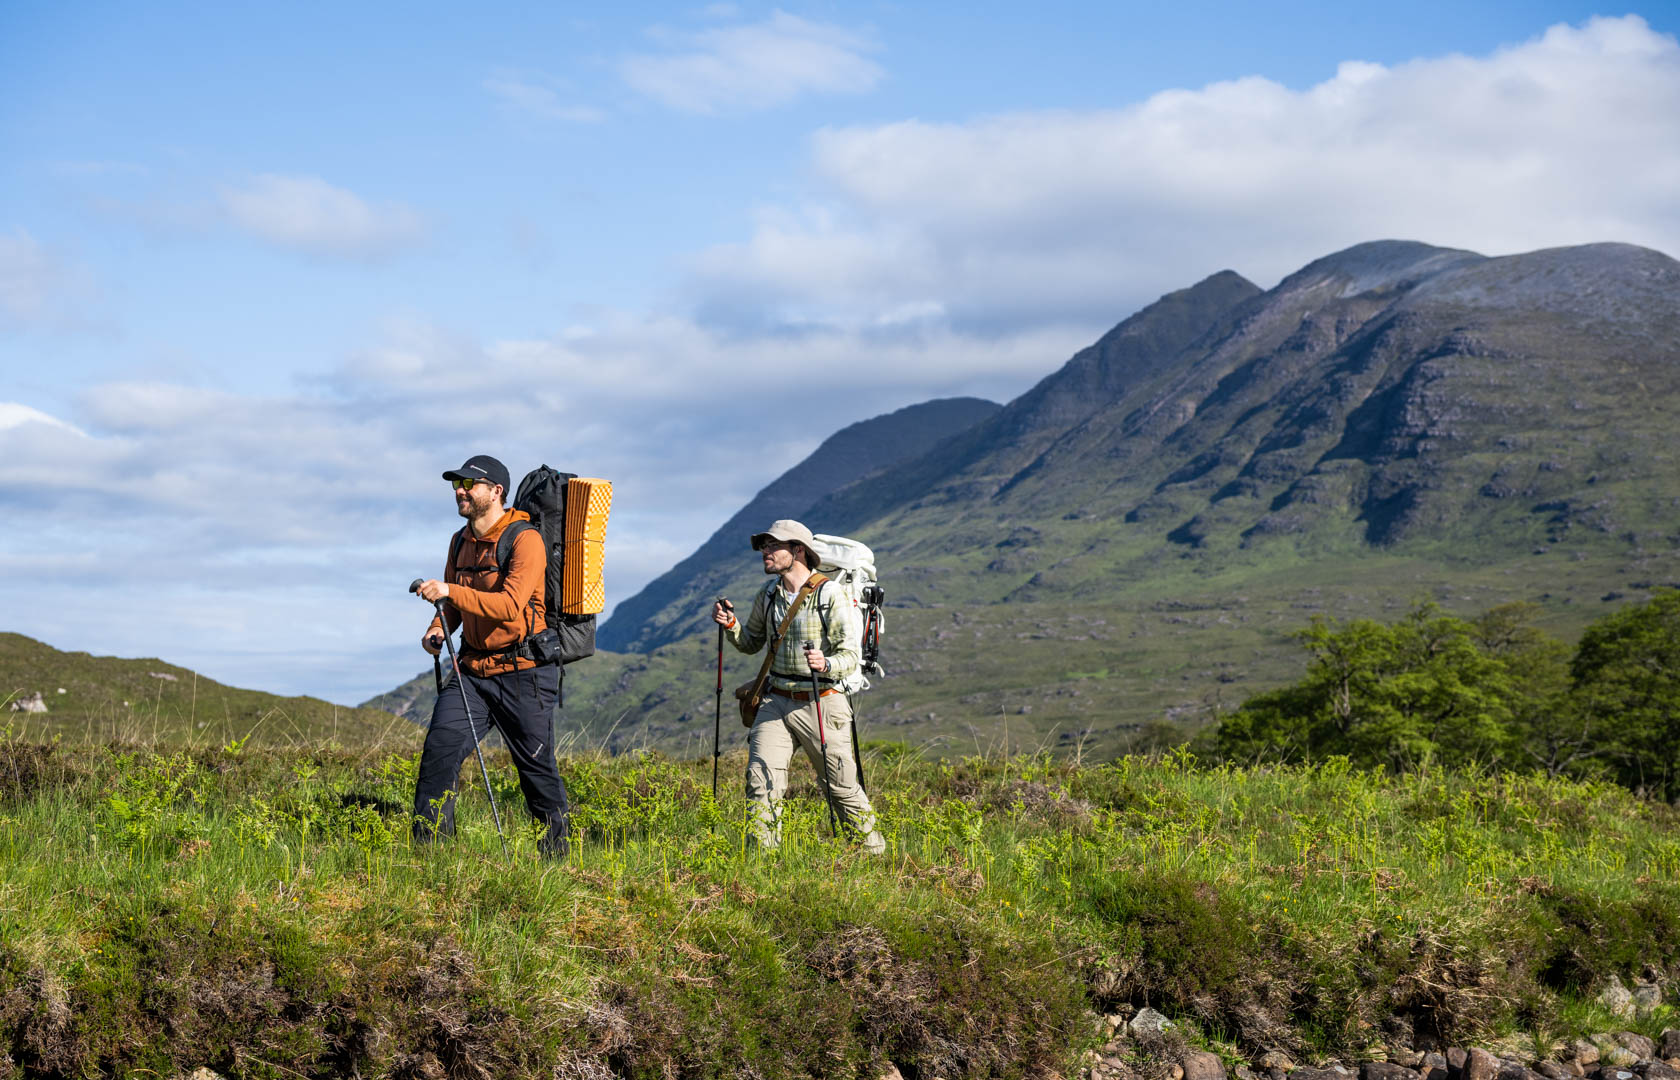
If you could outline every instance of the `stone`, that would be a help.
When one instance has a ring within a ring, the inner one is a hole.
[[[1226,1080],[1227,1074],[1223,1062],[1218,1055],[1206,1051],[1188,1050],[1181,1055],[1179,1063],[1182,1068],[1182,1080]]]
[[[1663,1031],[1658,1040],[1658,1052],[1663,1059],[1680,1058],[1680,1029],[1669,1028]]]
[[[1388,1050],[1388,1060],[1393,1063],[1411,1069],[1417,1069],[1424,1064],[1425,1054],[1406,1047],[1395,1047]]]
[[[1601,1057],[1601,1065],[1619,1069],[1625,1069],[1639,1062],[1639,1055],[1633,1050],[1627,1047],[1619,1045]]]
[[[1111,1013],[1104,1016],[1102,1022],[1105,1034],[1111,1036],[1116,1032],[1125,1029],[1127,1022],[1126,1018],[1118,1013]]]
[[[1613,1034],[1619,1045],[1633,1052],[1639,1060],[1650,1060],[1656,1057],[1656,1046],[1653,1040],[1643,1035],[1629,1031],[1620,1031]]]
[[[1647,1017],[1663,1004],[1663,991],[1659,985],[1647,982],[1636,982],[1632,990],[1635,1016],[1642,1019]]]
[[[1499,1080],[1529,1080],[1537,1074],[1531,1072],[1526,1066],[1519,1062],[1508,1060],[1500,1060],[1496,1075]]]
[[[223,1080],[220,1074],[215,1072],[207,1066],[200,1066],[191,1073],[187,1075],[186,1080]],[[61,690],[60,693],[65,692]]]
[[[1637,1075],[1628,1069],[1611,1066],[1602,1066],[1595,1074],[1599,1080],[1638,1080]]]
[[[1572,1080],[1577,1074],[1562,1064],[1548,1060],[1542,1060],[1535,1065],[1535,1071],[1549,1080]]]
[[[1419,1074],[1414,1070],[1393,1062],[1373,1062],[1362,1065],[1360,1072],[1360,1080],[1419,1080]]]
[[[1455,1080],[1462,1080],[1467,1061],[1467,1051],[1459,1047],[1449,1047],[1445,1054],[1450,1076]]]
[[[1183,1066],[1177,1063],[1172,1063],[1167,1066],[1166,1074],[1169,1080],[1184,1080],[1185,1072]]]
[[[11,701],[10,706],[11,711],[18,712],[44,714],[49,711],[41,692],[37,691],[29,697],[18,698]]]
[[[1290,1080],[1345,1080],[1345,1072],[1331,1068],[1298,1067],[1289,1074]]]
[[[1176,1026],[1170,1019],[1152,1008],[1146,1006],[1138,1011],[1128,1025],[1131,1032],[1138,1035],[1151,1034],[1159,1034]]]
[[[1436,1051],[1424,1052],[1422,1062],[1420,1066],[1422,1070],[1427,1071],[1438,1068],[1444,1071],[1448,1069],[1448,1060],[1444,1054]]]
[[[889,1063],[886,1069],[876,1080],[903,1080],[902,1074],[896,1065]]]
[[[1245,1064],[1238,1064],[1233,1068],[1232,1073],[1236,1080],[1258,1080],[1257,1074]]]
[[[1634,1014],[1634,1001],[1632,993],[1625,987],[1617,976],[1612,974],[1606,981],[1597,998],[1598,1002],[1603,1005],[1617,1018],[1631,1018]]]
[[[1586,1069],[1582,1064],[1576,1061],[1570,1061],[1566,1066],[1572,1074],[1578,1077],[1584,1077],[1586,1074]]]
[[[1498,1075],[1500,1064],[1497,1058],[1484,1049],[1477,1047],[1468,1050],[1463,1073],[1464,1080],[1493,1080]]]
[[[1647,1080],[1680,1080],[1680,1069],[1661,1061],[1652,1061],[1638,1067],[1637,1071]]]
[[[1570,1059],[1586,1067],[1592,1066],[1598,1062],[1601,1053],[1596,1043],[1588,1039],[1576,1039],[1569,1046],[1566,1051]]]
[[[1280,1051],[1272,1050],[1262,1055],[1256,1063],[1257,1067],[1263,1070],[1280,1070],[1287,1073],[1295,1069],[1296,1065],[1288,1055]]]

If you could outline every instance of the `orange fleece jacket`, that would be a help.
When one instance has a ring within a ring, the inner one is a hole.
[[[444,603],[449,632],[460,625],[463,631],[463,647],[460,660],[464,669],[480,677],[533,668],[536,662],[519,657],[511,664],[497,654],[546,627],[545,595],[546,551],[541,535],[534,528],[518,536],[511,550],[507,574],[504,580],[496,563],[496,544],[505,529],[517,521],[529,521],[528,513],[509,509],[483,538],[475,537],[469,527],[464,528],[453,566],[446,566],[442,579],[450,588]],[[445,631],[435,616],[427,633]]]

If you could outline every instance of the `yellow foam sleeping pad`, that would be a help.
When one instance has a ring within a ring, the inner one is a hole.
[[[604,479],[578,477],[568,481],[564,541],[565,545],[561,611],[568,614],[597,614],[605,609],[603,569],[605,532],[612,501],[612,483]]]

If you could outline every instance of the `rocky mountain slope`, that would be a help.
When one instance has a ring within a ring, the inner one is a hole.
[[[598,645],[615,651],[646,652],[704,629],[706,601],[722,591],[752,565],[746,539],[776,519],[804,517],[815,502],[837,490],[907,460],[917,459],[951,434],[968,429],[1000,410],[1000,405],[973,397],[929,401],[854,424],[828,437],[817,450],[769,484],[689,556],[632,597],[620,603],[598,630]]]

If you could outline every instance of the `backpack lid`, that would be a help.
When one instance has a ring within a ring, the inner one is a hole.
[[[861,542],[848,538],[827,534],[812,534],[816,542],[819,561],[818,569],[829,574],[844,571],[865,571],[870,580],[875,577],[875,567],[872,550]]]

